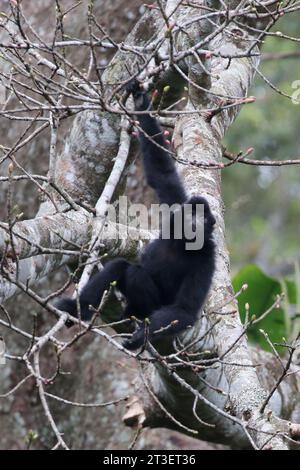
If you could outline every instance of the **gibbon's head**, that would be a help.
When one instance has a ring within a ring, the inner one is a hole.
[[[206,236],[210,236],[214,229],[215,223],[216,225],[216,220],[211,211],[209,205],[207,201],[204,197],[198,196],[193,196],[188,200],[187,204],[191,205],[192,209],[192,229],[195,231],[202,228],[204,225],[204,233]]]
[[[171,238],[183,242],[185,250],[199,250],[203,247],[204,243],[210,239],[215,226],[216,220],[211,211],[208,202],[204,197],[198,196],[192,196],[185,204],[175,204],[171,215],[170,222]]]

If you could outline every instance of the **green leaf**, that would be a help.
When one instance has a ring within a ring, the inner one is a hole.
[[[242,293],[238,298],[239,309],[242,321],[245,321],[245,304],[249,303],[250,308],[249,313],[249,318],[254,315],[258,318],[267,311],[276,300],[277,295],[282,294],[282,287],[279,281],[267,275],[256,265],[247,265],[233,278],[233,285],[235,292],[239,291],[243,284],[248,284],[248,289]],[[260,345],[263,349],[270,350],[269,346],[259,330],[262,329],[267,333],[272,342],[282,342],[282,337],[289,337],[290,332],[288,328],[288,322],[286,322],[285,315],[282,307],[280,308],[275,308],[263,319],[248,329],[247,333],[250,341]],[[296,304],[297,300],[296,284],[290,281],[285,281],[285,290],[289,304]],[[284,352],[282,348],[277,348],[279,352]]]

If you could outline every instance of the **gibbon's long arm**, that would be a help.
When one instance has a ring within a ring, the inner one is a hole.
[[[182,204],[187,201],[187,196],[184,187],[178,174],[173,160],[169,153],[165,150],[167,146],[162,130],[157,120],[150,113],[146,114],[140,114],[136,116],[142,130],[138,133],[143,156],[144,168],[148,184],[156,191],[160,203],[165,203],[169,205],[176,203]],[[137,81],[133,81],[127,86],[127,90],[132,93],[134,100],[136,111],[148,111],[151,105],[148,95],[145,91],[141,90],[140,85]]]

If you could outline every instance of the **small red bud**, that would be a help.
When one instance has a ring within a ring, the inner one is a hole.
[[[244,103],[251,103],[256,101],[256,97],[255,96],[251,96],[247,98],[245,98]]]

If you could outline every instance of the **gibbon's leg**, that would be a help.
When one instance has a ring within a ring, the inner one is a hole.
[[[199,311],[204,305],[211,283],[214,267],[214,262],[212,258],[209,263],[207,263],[205,271],[199,270],[186,276],[175,298],[174,303],[162,307],[154,311],[150,318],[150,323],[148,329],[148,340],[155,340],[165,336],[174,335],[179,333],[195,323]],[[138,348],[144,344],[145,338],[145,327],[141,326],[133,335],[132,338],[124,342],[124,346],[128,349],[133,350]]]
[[[81,319],[84,321],[90,320],[94,312],[89,307],[91,304],[95,309],[98,308],[105,290],[108,290],[112,282],[116,281],[118,287],[119,283],[121,291],[124,283],[126,272],[131,263],[122,258],[118,258],[105,264],[104,268],[93,276],[91,278],[85,286],[80,294],[79,299]],[[66,298],[62,298],[57,302],[56,307],[60,310],[67,312],[74,317],[78,317],[77,306],[76,299]],[[67,321],[66,325],[69,327],[73,325],[72,321]]]
[[[127,305],[125,313],[127,317],[134,316],[141,319],[145,318],[151,314],[155,310],[161,306],[160,292],[148,272],[140,265],[130,265],[127,270],[125,281],[124,292],[120,289],[127,299]]]

